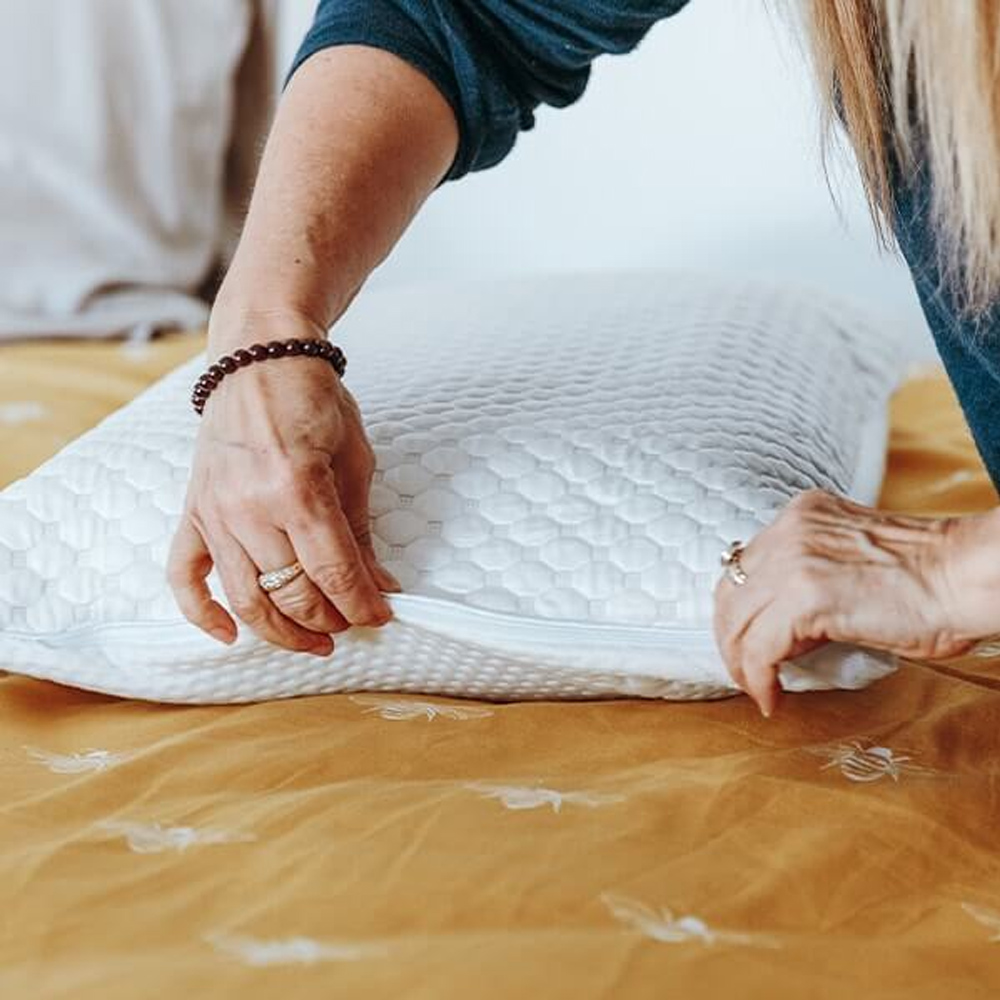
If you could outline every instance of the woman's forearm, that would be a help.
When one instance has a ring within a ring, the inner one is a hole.
[[[449,168],[458,144],[458,130],[451,108],[431,82],[405,62],[388,53],[364,46],[341,46],[318,52],[299,68],[285,92],[266,147],[240,243],[217,300],[210,329],[212,348],[224,350],[247,339],[247,334],[279,328],[284,318],[306,319],[317,328],[327,328],[346,307],[372,270],[385,258],[423,202]]]
[[[334,647],[330,635],[352,625],[378,626],[392,616],[381,592],[398,588],[373,551],[368,502],[375,461],[355,402],[329,366],[307,356],[279,365],[256,365],[216,388],[202,418],[183,518],[171,551],[169,575],[177,603],[189,620],[224,643],[236,639],[236,617],[262,638],[293,650],[327,656]],[[253,342],[320,335],[345,308],[373,268],[383,259],[452,162],[458,143],[456,122],[448,104],[429,81],[394,55],[353,45],[319,52],[304,63],[288,87],[268,142],[240,244],[213,309],[209,327],[209,352],[218,355]],[[258,573],[295,564],[304,570],[278,591],[266,594],[258,584]],[[216,568],[229,604],[225,608],[211,592],[205,577]]]
[[[982,514],[945,519],[946,527],[940,586],[936,597],[946,609],[956,631],[969,638],[978,639],[1000,635],[1000,506]]]

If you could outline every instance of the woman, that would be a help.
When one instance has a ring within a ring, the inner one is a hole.
[[[633,49],[653,23],[677,13],[688,0],[346,0],[323,0],[298,57],[266,149],[240,246],[211,315],[208,353],[216,357],[259,341],[323,338],[437,184],[501,161],[540,103],[563,106],[582,95],[595,56]],[[991,0],[803,0],[822,92],[847,127],[880,231],[895,234],[911,268],[929,322],[993,481],[1000,479],[1000,349],[991,348],[991,302],[1000,295],[1000,4]],[[263,638],[291,649],[329,656],[335,634],[352,624],[378,626],[391,616],[382,592],[398,587],[372,551],[367,503],[374,461],[357,407],[330,365],[306,357],[289,364],[254,364],[216,388],[206,403],[184,520],[174,543],[169,574],[179,605],[190,620],[223,642],[234,641],[237,624],[209,592],[204,579],[215,564],[235,615]],[[923,658],[957,654],[1000,627],[1000,602],[995,602],[1000,513],[960,519],[891,518],[830,495],[805,493],[744,549],[717,589],[716,634],[731,674],[768,716],[777,700],[779,661],[829,640],[855,642]]]

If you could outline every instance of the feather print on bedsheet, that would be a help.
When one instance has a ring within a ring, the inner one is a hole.
[[[0,425],[15,426],[41,421],[49,415],[49,411],[42,403],[30,400],[0,404]]]
[[[320,963],[349,962],[384,956],[387,950],[384,946],[362,943],[321,941],[305,937],[292,937],[281,939],[259,939],[250,937],[215,934],[206,936],[205,940],[219,952],[251,967],[261,967],[291,965],[312,965]]]
[[[570,791],[564,792],[545,787],[508,785],[483,783],[471,783],[464,786],[469,790],[477,792],[483,797],[500,801],[508,810],[526,810],[549,806],[554,813],[559,813],[564,804],[595,808],[624,801],[624,796],[603,794],[583,791]]]
[[[780,943],[767,935],[713,929],[700,918],[690,915],[676,917],[670,909],[663,907],[657,910],[636,900],[611,893],[603,893],[600,898],[615,918],[625,925],[651,939],[663,943],[681,943],[698,942],[705,946],[722,945],[734,945],[769,948],[780,948]]]
[[[913,756],[878,745],[866,745],[858,740],[845,744],[834,744],[806,749],[811,754],[825,758],[828,762],[822,766],[821,770],[837,768],[844,777],[851,781],[862,783],[876,782],[887,777],[898,783],[904,775],[919,777],[945,777],[945,773],[913,762]]]
[[[1000,942],[1000,911],[983,905],[965,902],[961,905],[965,912],[978,922],[992,931],[992,935],[989,939],[990,942]]]
[[[458,705],[404,698],[397,698],[369,695],[352,695],[350,701],[366,707],[364,712],[378,714],[380,718],[390,721],[408,721],[422,718],[430,722],[438,717],[458,721],[486,718],[494,714],[491,709],[473,705]]]
[[[254,842],[256,838],[253,834],[234,832],[210,828],[198,828],[187,826],[164,826],[159,823],[143,823],[126,821],[108,820],[99,824],[99,828],[115,836],[124,838],[130,850],[140,854],[149,854],[169,851],[186,852],[190,847]]]
[[[45,766],[54,773],[63,774],[75,774],[93,772],[103,772],[118,766],[131,758],[134,754],[91,748],[67,755],[48,752],[34,747],[24,746],[24,750],[35,761]]]

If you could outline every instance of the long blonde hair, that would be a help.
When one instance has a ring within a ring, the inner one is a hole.
[[[942,273],[967,311],[979,312],[1000,294],[1000,0],[801,0],[828,123],[841,116],[857,158],[872,214],[882,241],[891,244],[894,163],[905,173],[915,169],[918,156],[926,162],[932,181],[931,219],[936,231]]]

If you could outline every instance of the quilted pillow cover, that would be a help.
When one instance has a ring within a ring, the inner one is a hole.
[[[197,423],[187,398],[202,359],[185,365],[0,496],[0,664],[7,670],[116,695],[171,702],[239,702],[345,690],[392,690],[504,699],[642,696],[682,699],[717,697],[735,693],[711,637],[712,596],[720,552],[731,539],[752,537],[796,492],[816,486],[874,503],[883,474],[888,399],[901,368],[899,346],[852,308],[811,294],[653,271],[623,275],[550,277],[371,294],[352,309],[335,331],[349,358],[348,383],[361,404],[379,464],[370,504],[378,553],[406,591],[390,598],[396,618],[382,629],[345,632],[328,660],[284,651],[256,640],[245,628],[234,647],[220,646],[183,620],[165,583],[163,566],[183,501]],[[894,669],[891,657],[833,644],[781,667],[785,689],[859,687]]]

